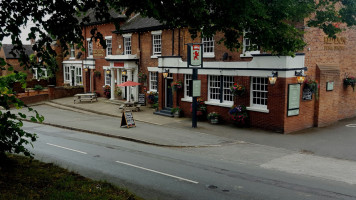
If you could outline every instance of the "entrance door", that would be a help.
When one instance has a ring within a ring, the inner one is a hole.
[[[122,95],[123,99],[127,99],[128,92],[128,88],[130,87],[124,87],[123,97]],[[127,80],[127,76],[126,75],[122,75],[122,83],[126,82]]]
[[[171,84],[173,81],[173,79],[166,79],[166,107],[171,108],[173,107],[173,95],[172,91]]]

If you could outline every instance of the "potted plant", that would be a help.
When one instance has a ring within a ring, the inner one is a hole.
[[[220,114],[216,112],[210,112],[207,116],[207,118],[210,122],[212,124],[218,124],[219,122],[219,120]]]
[[[39,94],[41,90],[42,91],[44,89],[43,86],[39,85],[35,85],[34,88],[35,92],[36,90],[38,95]]]
[[[107,86],[104,86],[104,95],[107,97],[105,98],[109,98],[107,99],[111,98],[111,87],[109,85],[105,85]]]
[[[204,100],[201,97],[197,99],[197,111],[196,113],[198,120],[204,120],[207,118],[205,117],[207,108]],[[192,112],[192,105],[191,103],[191,107],[190,111]]]
[[[171,109],[172,114],[173,112],[174,117],[179,117],[177,118],[181,117],[182,109],[179,107],[175,107]]]
[[[314,94],[315,94],[316,100],[318,100],[318,90],[319,86],[317,81],[315,80],[309,79],[307,79],[303,82],[305,83],[304,87]]]
[[[242,96],[245,92],[246,89],[245,86],[242,85],[237,83],[233,83],[235,84],[231,86],[230,89],[231,92],[233,96]]]
[[[115,91],[118,98],[121,99],[122,93],[122,91],[120,87],[116,87],[116,90]]]
[[[159,104],[157,103],[159,102],[155,103],[152,105],[152,109],[153,108],[156,110],[154,111],[158,111]]]
[[[230,117],[234,124],[240,126],[244,126],[248,125],[248,121],[249,117],[247,111],[246,106],[242,105],[234,105],[229,111],[228,113]]]
[[[352,90],[355,91],[355,86],[356,80],[354,76],[352,76],[346,75],[346,76],[343,81],[345,86],[347,87],[350,86],[354,89]]]
[[[158,96],[157,92],[152,92],[152,90],[149,94],[147,100],[148,98],[148,102],[149,104],[153,104],[157,102],[158,100]]]

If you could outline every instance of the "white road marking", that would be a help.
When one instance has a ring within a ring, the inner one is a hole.
[[[65,147],[53,144],[49,143],[45,143],[48,145],[54,146],[60,148],[61,148],[72,151],[84,154],[86,154],[88,153],[77,150]]]
[[[144,170],[159,174],[170,177],[175,178],[179,180],[188,182],[196,184],[200,183],[192,180],[191,180],[176,176],[165,173],[150,169],[142,167],[127,163],[118,161],[115,161],[118,163],[129,166]]]
[[[349,127],[354,127],[352,128],[356,127],[356,124],[349,124],[344,126]]]

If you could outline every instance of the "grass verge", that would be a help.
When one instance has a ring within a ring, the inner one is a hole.
[[[7,165],[3,165],[0,169],[0,200],[15,200],[19,199],[30,200],[40,199],[57,200],[100,200],[108,199],[113,200],[143,200],[124,189],[121,189],[109,183],[100,181],[94,181],[49,163],[45,163],[27,158],[22,156],[12,155],[8,155]]]

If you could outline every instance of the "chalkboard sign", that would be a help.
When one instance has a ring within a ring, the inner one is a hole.
[[[292,116],[299,115],[299,111],[300,97],[300,84],[289,84],[288,87],[288,103],[287,116]]]
[[[308,100],[312,100],[312,94],[313,94],[311,90],[308,88],[305,87],[303,88],[302,99],[306,101]]]
[[[146,105],[145,102],[146,102],[145,99],[145,94],[141,93],[139,93],[138,96],[138,103],[144,106]]]
[[[132,112],[123,112],[122,116],[121,125],[120,127],[126,126],[127,128],[136,127],[135,124],[134,118],[133,117]]]

